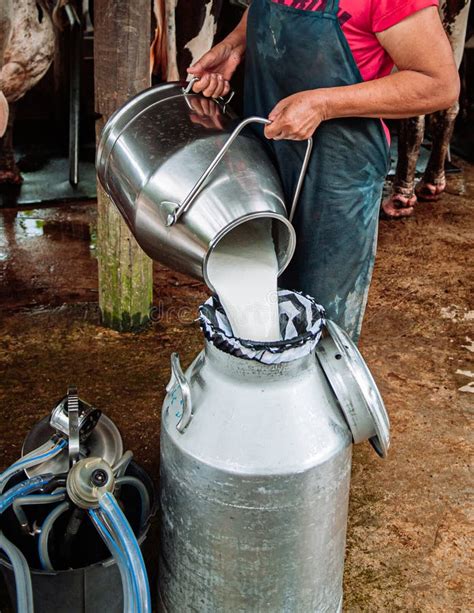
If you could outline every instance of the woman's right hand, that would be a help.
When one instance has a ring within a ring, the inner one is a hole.
[[[220,96],[225,96],[230,90],[230,86],[229,82],[232,76],[243,57],[243,49],[233,45],[231,42],[224,40],[202,56],[194,65],[190,66],[187,70],[192,76],[199,77],[199,81],[194,84],[193,91],[197,93],[201,92],[204,96],[216,98]]]

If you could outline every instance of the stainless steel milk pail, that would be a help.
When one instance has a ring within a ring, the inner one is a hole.
[[[262,217],[274,219],[273,232],[280,272],[287,266],[295,249],[295,232],[289,220],[279,176],[263,145],[257,137],[243,129],[253,123],[269,123],[265,118],[248,118],[239,122],[223,103],[192,93],[186,83],[169,83],[148,89],[130,100],[110,118],[105,127],[98,147],[97,162],[98,177],[104,189],[121,212],[139,244],[150,257],[172,268],[203,279],[213,289],[207,277],[207,261],[210,253],[222,237],[238,225]],[[295,205],[305,172],[304,163],[292,209]],[[311,139],[307,147],[305,162],[310,158]]]

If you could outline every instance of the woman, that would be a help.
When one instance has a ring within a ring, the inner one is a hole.
[[[450,107],[459,95],[459,81],[450,46],[439,19],[436,0],[261,0],[254,0],[235,30],[187,70],[200,78],[193,90],[214,97],[225,95],[230,90],[229,79],[245,56],[245,91],[244,114],[268,117],[272,122],[263,132],[271,141],[288,201],[293,193],[306,145],[289,141],[303,141],[313,135],[314,149],[294,222],[298,241],[294,259],[280,282],[284,286],[310,294],[326,307],[329,318],[342,325],[356,341],[360,332],[374,261],[380,200],[389,161],[389,133],[380,118],[401,118],[424,114]]]

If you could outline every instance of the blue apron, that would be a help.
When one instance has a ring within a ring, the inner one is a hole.
[[[293,222],[297,233],[297,246],[295,256],[280,281],[281,287],[301,291],[312,296],[326,308],[328,317],[346,329],[354,340],[358,340],[375,258],[379,209],[384,179],[388,170],[389,149],[380,119],[345,118],[323,122],[314,133],[314,148],[303,190]],[[271,0],[254,0],[248,14],[244,114],[266,116],[281,99],[304,90],[350,85],[363,81],[337,18],[338,0],[323,0],[320,11],[303,10],[276,3]],[[291,202],[307,143],[291,141],[266,141],[274,154],[281,177],[287,202]]]

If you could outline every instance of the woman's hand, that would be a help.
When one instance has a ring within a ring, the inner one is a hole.
[[[273,123],[265,127],[265,136],[270,139],[279,140],[285,139],[294,140],[306,140],[311,137],[316,129],[327,117],[326,109],[327,107],[325,94],[317,90],[309,90],[297,93],[281,100],[274,108],[268,117]]]
[[[232,76],[243,57],[243,50],[236,47],[229,42],[223,41],[214,47],[208,52],[197,62],[186,70],[191,74],[200,78],[194,85],[192,90],[197,93],[202,92],[204,96],[216,98],[220,96],[225,96],[230,90],[230,86],[229,82]]]
[[[248,8],[237,27],[220,43],[215,46],[208,52],[201,57],[199,61],[187,69],[190,74],[200,78],[194,85],[192,90],[197,93],[201,92],[204,96],[216,98],[220,96],[225,96],[230,90],[230,86],[229,82],[237,67],[241,62],[245,52],[246,44],[246,31]]]

